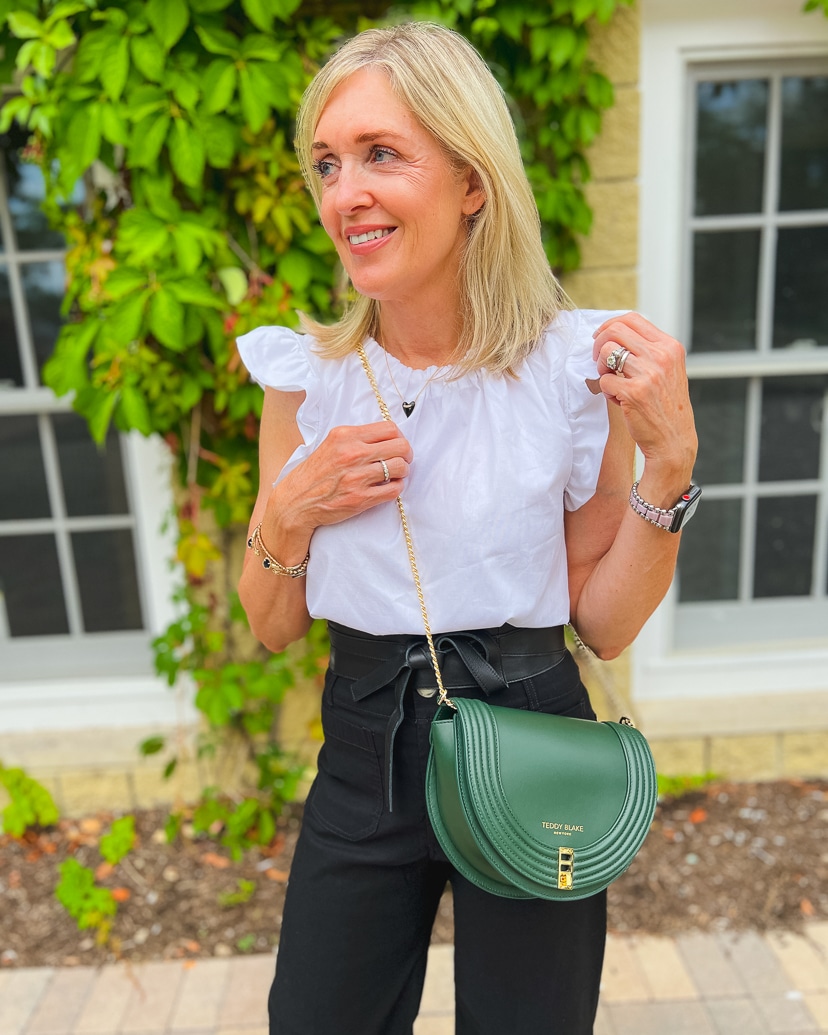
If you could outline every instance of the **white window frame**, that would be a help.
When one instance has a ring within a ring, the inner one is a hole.
[[[679,336],[687,332],[688,263],[687,220],[693,141],[688,109],[688,83],[696,66],[799,60],[804,68],[809,61],[828,58],[828,21],[818,14],[802,14],[800,0],[641,0],[641,195],[639,305],[647,317]],[[682,736],[735,726],[730,732],[805,727],[819,715],[826,725],[825,691],[828,687],[828,628],[813,621],[807,600],[803,604],[803,639],[771,646],[719,642],[680,651],[675,644],[677,595],[674,587],[642,632],[632,652],[632,691],[651,732]],[[784,361],[786,372],[794,372],[790,356],[765,355],[758,365],[755,353],[750,355],[752,375],[775,374]],[[699,374],[727,376],[731,356],[691,356]],[[803,362],[803,373],[828,369],[828,357],[805,354],[795,362]],[[779,601],[754,601],[758,621],[772,622]],[[725,601],[717,613],[722,622],[728,621],[730,609]],[[752,697],[752,709],[734,708],[734,704]]]
[[[686,121],[688,142],[696,139],[696,89],[698,82],[714,80],[769,79],[769,133],[765,151],[764,196],[760,213],[701,217],[693,215],[693,190],[689,182],[686,192],[683,306],[681,325],[687,342],[692,336],[692,278],[694,231],[744,229],[762,232],[758,291],[757,348],[725,354],[701,352],[688,355],[688,372],[691,379],[739,378],[747,381],[746,442],[748,477],[740,483],[705,486],[706,499],[742,499],[739,600],[680,604],[675,627],[675,645],[680,649],[701,646],[755,645],[776,640],[820,638],[828,628],[828,412],[823,420],[820,471],[809,481],[762,482],[757,477],[763,379],[768,376],[828,375],[828,347],[791,351],[772,348],[777,232],[778,228],[828,226],[828,211],[795,212],[777,211],[781,140],[781,80],[788,75],[828,75],[828,56],[814,60],[747,62],[696,64],[687,66]],[[816,496],[813,596],[784,600],[785,620],[780,623],[780,599],[760,599],[752,597],[756,532],[756,501],[762,497]],[[688,178],[694,156],[688,153]]]
[[[58,636],[11,638],[0,600],[0,729],[5,733],[29,730],[124,726],[173,725],[192,712],[154,673],[150,641],[174,619],[172,596],[174,587],[171,560],[175,553],[171,488],[171,458],[160,438],[145,439],[136,433],[118,436],[130,513],[124,515],[74,518],[67,515],[50,415],[71,411],[71,402],[40,385],[20,266],[64,260],[64,249],[18,250],[10,214],[4,174],[0,173],[0,224],[3,242],[2,264],[8,274],[11,303],[20,344],[23,386],[0,390],[0,415],[28,415],[37,419],[52,514],[51,518],[3,523],[6,533],[24,534],[34,527],[55,532],[70,633]],[[103,529],[129,528],[132,532],[144,629],[124,632],[83,633],[80,611],[80,600],[71,555],[70,533]]]

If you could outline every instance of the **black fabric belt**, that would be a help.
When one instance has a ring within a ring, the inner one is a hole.
[[[503,689],[509,684],[544,672],[559,662],[561,652],[566,650],[563,627],[528,629],[507,625],[499,628],[438,634],[433,637],[444,686],[449,690],[479,687],[487,696]],[[385,769],[387,777],[387,802],[389,811],[393,810],[392,782],[394,739],[403,719],[406,688],[436,688],[436,680],[425,636],[404,635],[376,636],[328,622],[331,649],[329,666],[334,673],[354,681],[351,689],[355,701],[360,701],[389,685],[394,686],[395,707],[389,719],[385,740]]]

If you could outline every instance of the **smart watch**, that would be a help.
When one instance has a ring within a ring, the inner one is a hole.
[[[692,483],[688,489],[681,497],[674,506],[668,509],[656,507],[642,499],[637,490],[640,482],[636,481],[631,488],[629,502],[632,509],[643,518],[649,522],[671,533],[678,533],[694,514],[699,502],[702,492],[700,487]]]

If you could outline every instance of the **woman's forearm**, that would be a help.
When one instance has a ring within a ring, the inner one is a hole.
[[[239,596],[248,618],[253,635],[274,653],[282,651],[291,643],[305,635],[312,622],[306,603],[306,581],[304,577],[295,578],[278,573],[272,568],[262,567],[263,558],[248,548],[239,585]],[[279,495],[273,492],[263,512],[258,508],[254,513],[248,536],[261,521],[261,540],[269,553],[285,566],[293,566],[302,563],[309,551],[311,532],[288,521],[280,505]]]
[[[623,510],[612,545],[588,573],[581,583],[576,582],[572,611],[572,623],[582,640],[602,659],[609,660],[619,655],[634,639],[668,591],[674,574],[681,535],[654,525],[632,510],[626,496],[615,505]],[[639,494],[654,506],[666,508],[673,506],[690,483],[690,469],[658,477],[643,475],[639,485]]]

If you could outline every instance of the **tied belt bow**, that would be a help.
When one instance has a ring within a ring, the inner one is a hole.
[[[395,707],[388,721],[385,739],[385,770],[387,778],[387,804],[389,812],[393,810],[393,755],[395,738],[403,719],[405,692],[413,675],[420,671],[434,671],[427,643],[423,641],[406,645],[401,643],[397,652],[383,661],[368,674],[356,679],[351,688],[354,700],[360,701],[390,684],[394,686]],[[500,662],[500,651],[495,637],[485,632],[445,634],[435,637],[434,641],[441,672],[453,651],[472,681],[465,679],[465,685],[477,684],[487,695],[507,687]],[[332,657],[332,667],[336,668]]]

